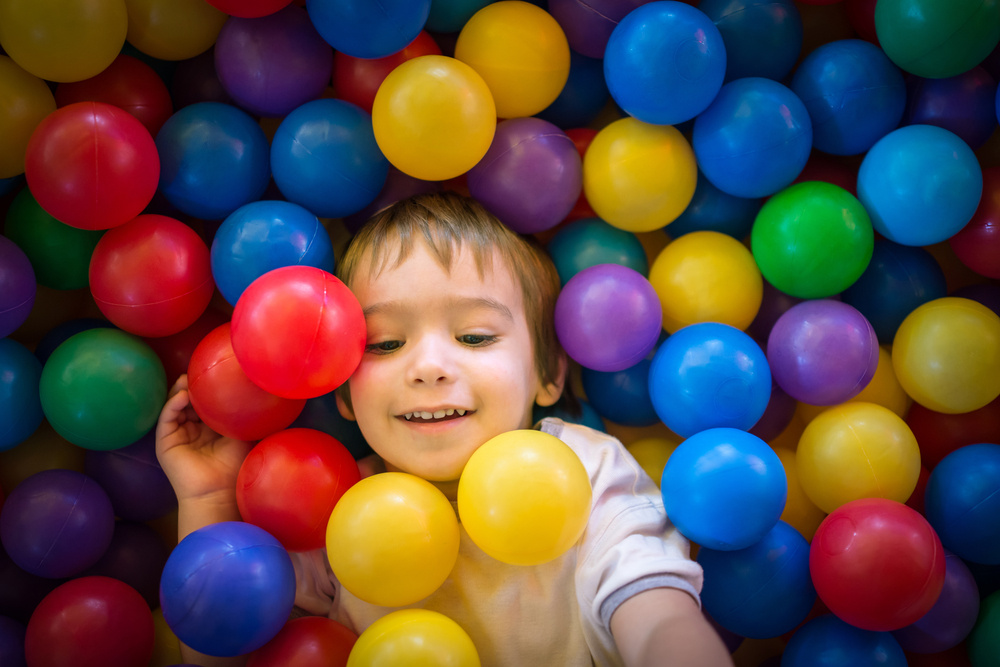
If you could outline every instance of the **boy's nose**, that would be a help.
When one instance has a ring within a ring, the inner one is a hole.
[[[423,340],[414,351],[414,358],[410,371],[410,381],[415,384],[438,384],[450,382],[454,373],[445,345],[441,341],[431,340]]]

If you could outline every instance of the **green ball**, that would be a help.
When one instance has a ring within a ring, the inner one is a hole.
[[[1000,590],[985,598],[981,603],[979,615],[976,623],[967,640],[968,655],[973,667],[1000,667]]]
[[[809,181],[790,186],[770,198],[759,211],[751,230],[751,247],[754,258],[764,278],[777,289],[791,296],[803,298],[825,298],[839,293],[857,281],[867,267],[873,253],[874,235],[869,216],[858,199],[841,187],[821,181]]]
[[[46,287],[59,290],[74,290],[88,287],[89,263],[94,250],[104,231],[85,230],[72,227],[61,222],[52,216],[41,207],[28,189],[24,188],[12,201],[7,213],[4,234],[21,248],[31,263],[38,283]]]
[[[959,75],[979,65],[990,54],[1000,41],[1000,0],[878,0],[875,9],[875,28],[880,45],[888,57],[903,70],[924,78],[945,78]]]
[[[43,412],[50,425],[66,440],[85,449],[107,451],[121,448],[137,441],[154,426],[167,395],[166,374],[162,363],[150,346],[134,335],[112,328],[94,328],[75,334],[58,346],[45,363],[41,375],[39,389]]]

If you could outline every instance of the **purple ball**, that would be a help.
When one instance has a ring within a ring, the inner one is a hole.
[[[976,581],[971,571],[961,558],[956,555],[946,551],[946,570],[943,588],[937,601],[931,609],[916,622],[892,633],[903,649],[910,652],[925,654],[942,652],[959,644],[970,634],[979,614],[980,596]]]
[[[26,630],[26,626],[13,618],[0,615],[0,665],[7,667],[26,667],[24,646]]]
[[[799,401],[814,405],[837,405],[852,398],[862,391],[871,380],[877,367],[879,351],[878,342],[874,329],[864,316],[855,308],[842,302],[824,299],[806,301],[789,308],[774,324],[767,341],[767,356],[774,380],[787,394]]]
[[[33,269],[29,259],[22,249],[7,237],[0,236],[0,339],[16,331],[26,320],[32,309],[35,300],[37,285]]]
[[[780,316],[793,306],[804,301],[804,299],[789,295],[779,290],[765,280],[763,280],[763,293],[761,305],[754,319],[747,329],[749,335],[759,341],[766,341],[774,324]]]
[[[150,431],[136,442],[123,448],[108,451],[88,450],[85,456],[85,473],[99,483],[108,495],[115,513],[118,517],[130,521],[144,522],[165,516],[177,507],[176,494],[156,458],[154,432]]]
[[[783,391],[776,383],[772,383],[771,391],[768,404],[762,416],[748,431],[768,443],[782,433],[792,420],[795,414],[797,406],[796,400]]]
[[[142,595],[152,610],[159,606],[159,584],[163,569],[169,556],[170,550],[158,532],[148,524],[123,521],[118,521],[115,525],[112,541],[104,554],[96,564],[84,572],[81,576],[105,576],[117,579],[129,585]]]
[[[997,81],[981,66],[977,66],[961,74],[941,79],[927,79],[912,75],[907,79],[907,105],[901,125],[924,124],[942,127],[961,137],[973,150],[977,150],[989,139],[997,125],[996,106]]]
[[[215,45],[215,65],[222,86],[239,106],[254,114],[269,117],[283,117],[303,103],[319,98],[331,80],[333,65],[333,50],[316,30],[305,9],[295,5],[290,5],[277,12],[260,18],[230,17],[223,26]]]
[[[651,0],[548,0],[548,11],[562,27],[571,48],[582,55],[599,59],[604,57],[605,48],[613,30],[626,15],[636,8],[649,2]]]
[[[602,372],[615,372],[627,369],[644,359],[656,346],[662,327],[662,311],[659,298],[647,279],[635,270],[618,264],[600,264],[585,269],[574,275],[561,290],[555,308],[555,326],[558,339],[570,358],[586,368]]]
[[[538,118],[526,117],[504,120],[499,123],[491,145],[486,154],[467,174],[468,191],[508,227],[521,234],[531,234],[550,229],[565,219],[576,204],[582,190],[582,162],[575,144],[564,131],[553,124]]]
[[[14,563],[29,573],[48,578],[74,577],[96,563],[111,544],[114,527],[114,513],[109,497],[98,483],[83,473],[65,469],[48,469],[30,476],[12,490],[0,511],[0,541]]]

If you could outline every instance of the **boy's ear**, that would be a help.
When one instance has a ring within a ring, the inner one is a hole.
[[[554,379],[550,382],[541,386],[535,401],[540,407],[548,407],[553,405],[558,401],[562,394],[564,389],[568,367],[568,360],[565,354],[559,355],[557,372]]]
[[[350,404],[349,400],[345,399],[345,392],[350,391],[345,387],[336,389],[335,395],[336,402],[340,415],[345,419],[351,421],[356,421],[352,406]]]

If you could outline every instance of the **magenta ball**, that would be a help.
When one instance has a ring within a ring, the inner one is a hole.
[[[662,325],[662,312],[659,298],[647,279],[635,270],[618,264],[600,264],[580,271],[567,282],[558,296],[555,311],[555,328],[559,340],[569,357],[585,368],[602,372],[616,372],[629,368],[644,359],[654,348],[659,338]]]
[[[530,234],[550,229],[566,218],[575,205],[582,190],[582,162],[575,144],[564,131],[553,124],[538,118],[526,117],[504,120],[498,124],[492,143],[484,157],[466,173],[469,192],[508,227],[521,234]]]
[[[216,41],[214,54],[217,73],[222,86],[237,104],[253,114],[269,117],[283,117],[303,103],[320,97],[330,82],[333,66],[333,49],[323,39],[314,27],[305,9],[295,5],[290,5],[275,13],[257,18],[228,18]]]
[[[858,310],[842,302],[822,299],[806,301],[791,307],[775,321],[767,341],[767,357],[774,380],[786,393],[799,401],[814,405],[835,405],[851,399],[863,390],[873,377],[877,366],[879,352],[878,341],[872,326]]]

